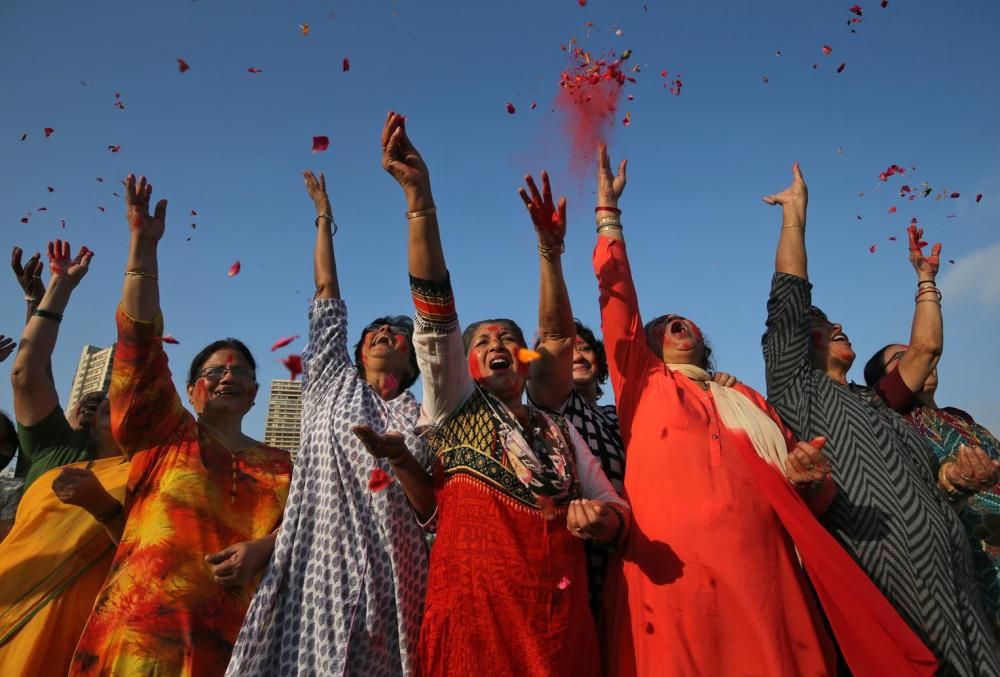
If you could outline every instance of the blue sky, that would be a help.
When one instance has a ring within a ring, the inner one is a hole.
[[[178,376],[201,345],[226,334],[247,340],[259,360],[262,392],[244,427],[262,436],[267,384],[286,373],[269,347],[279,337],[306,333],[306,309],[312,286],[313,209],[300,176],[304,168],[325,172],[337,221],[336,254],[354,337],[373,316],[411,311],[406,278],[404,199],[379,162],[378,135],[390,107],[408,115],[410,134],[430,166],[446,251],[463,320],[509,314],[531,332],[536,325],[537,265],[532,226],[516,193],[523,173],[549,169],[556,192],[570,200],[565,269],[576,315],[599,327],[596,287],[591,267],[594,179],[569,171],[569,147],[561,116],[552,110],[570,38],[594,53],[630,48],[642,71],[618,113],[631,112],[631,126],[615,123],[609,139],[613,159],[629,158],[631,179],[620,206],[644,316],[677,311],[697,320],[712,341],[720,368],[762,388],[763,366],[759,344],[780,216],[758,198],[788,185],[791,161],[800,160],[811,191],[809,247],[816,302],[849,332],[859,356],[853,377],[878,346],[908,337],[915,277],[906,259],[905,227],[914,215],[926,229],[925,240],[944,242],[943,277],[946,338],[939,402],[964,407],[996,431],[1000,428],[996,336],[1000,327],[1000,202],[998,4],[989,0],[864,2],[863,21],[850,33],[848,2],[688,2],[591,0],[582,9],[575,0],[296,2],[10,2],[0,6],[0,249],[42,250],[47,240],[61,236],[97,254],[64,319],[53,366],[64,397],[83,344],[110,344],[128,240],[117,181],[131,171],[151,177],[156,196],[170,199],[167,233],[160,249],[162,298],[167,328],[182,344],[167,348]],[[24,307],[13,275],[0,273],[0,334],[20,335]],[[683,94],[672,97],[662,85],[661,70],[683,74]],[[934,187],[931,197],[910,202],[898,196],[899,185]],[[879,185],[878,174],[892,163],[917,168]],[[310,153],[313,135],[330,136],[329,151]],[[0,408],[10,410],[10,390],[0,387]],[[225,273],[238,258],[243,271],[232,279]],[[933,200],[944,188],[962,197]],[[177,57],[191,65],[181,74]]]

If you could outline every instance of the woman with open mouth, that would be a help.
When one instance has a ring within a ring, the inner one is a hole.
[[[822,522],[864,570],[939,661],[941,674],[1000,675],[1000,648],[979,602],[967,537],[955,510],[946,503],[940,482],[938,461],[919,433],[868,389],[846,381],[856,355],[844,330],[813,305],[807,266],[805,237],[808,191],[797,162],[793,167],[793,182],[786,190],[764,198],[765,203],[782,206],[782,222],[769,301],[764,350],[769,400],[796,435],[826,437],[825,450],[838,490]],[[940,332],[913,348],[927,353],[924,369],[928,372],[940,351]],[[918,313],[940,314],[939,299],[923,293],[917,285]],[[919,239],[911,232],[911,251],[921,258]]]
[[[412,343],[413,323],[407,316],[380,317],[365,327],[351,357],[348,347],[346,303],[340,296],[333,241],[336,228],[323,174],[304,173],[306,185],[316,209],[316,241],[313,259],[316,293],[309,310],[309,344],[303,355],[302,444],[274,557],[253,601],[227,672],[235,677],[304,674],[386,676],[412,674],[423,605],[428,553],[421,522],[430,519],[434,511],[433,493],[426,473],[427,447],[414,431],[420,405],[409,390],[419,373]],[[402,480],[415,473],[419,481],[386,485],[390,472]]]
[[[575,336],[568,296],[559,269],[565,225],[565,202],[554,205],[547,177],[543,172],[541,193],[528,177],[529,192],[520,192],[537,231],[541,277],[539,354],[551,353],[548,360],[527,349],[522,332],[512,320],[498,319],[472,323],[461,333],[440,239],[427,167],[407,136],[403,116],[390,112],[383,130],[383,166],[400,184],[408,201],[410,285],[416,309],[415,344],[423,379],[422,423],[433,426],[428,440],[435,454],[434,483],[438,514],[419,649],[418,675],[595,675],[600,673],[596,634],[587,599],[586,570],[582,538],[614,547],[626,537],[630,522],[629,508],[606,479],[597,460],[570,425],[522,402],[529,371],[534,399],[543,404],[564,399],[572,388],[572,354]]]

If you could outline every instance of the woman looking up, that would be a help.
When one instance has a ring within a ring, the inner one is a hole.
[[[149,214],[152,186],[130,174],[125,187],[130,243],[121,302],[116,314],[118,336],[109,397],[114,438],[132,461],[124,507],[125,529],[109,573],[78,644],[70,675],[123,674],[222,675],[260,574],[270,557],[288,489],[291,467],[287,452],[263,444],[242,433],[242,421],[256,398],[255,362],[248,348],[236,339],[217,340],[196,354],[187,375],[187,395],[197,416],[187,413],[174,386],[163,346],[163,321],[159,299],[157,247],[165,229],[166,199]]]
[[[763,199],[769,204],[782,206],[782,222],[769,301],[764,350],[769,400],[792,430],[799,436],[821,435],[828,440],[824,448],[839,490],[822,521],[937,657],[943,674],[1000,675],[1000,653],[989,622],[980,608],[966,535],[954,511],[947,505],[938,487],[938,461],[918,433],[867,389],[847,383],[847,374],[856,356],[846,333],[812,305],[811,285],[808,279],[805,237],[808,191],[797,163],[793,167],[793,182],[786,190]],[[936,363],[941,337],[931,334],[916,348],[929,354],[924,370]],[[937,300],[925,304],[918,288],[918,312],[941,313]]]
[[[399,182],[407,199],[409,226],[409,267],[416,314],[414,340],[423,380],[421,423],[432,425],[429,442],[436,455],[434,470],[437,505],[437,533],[428,576],[428,590],[418,652],[420,675],[479,675],[485,669],[496,675],[597,675],[600,669],[593,621],[587,606],[586,568],[581,538],[614,546],[626,536],[630,520],[628,508],[604,477],[599,463],[572,427],[522,402],[528,368],[524,363],[526,345],[520,328],[509,319],[484,320],[460,330],[441,243],[427,167],[407,137],[403,117],[391,112],[382,131],[383,166]],[[559,268],[565,224],[565,202],[554,205],[547,177],[543,172],[541,194],[529,176],[529,193],[521,192],[537,231],[540,268],[539,353],[551,353],[553,359],[533,359],[530,367],[534,398],[544,407],[564,401],[571,389],[574,331],[568,297]]]
[[[301,674],[390,676],[411,674],[415,665],[427,567],[427,546],[414,512],[426,521],[434,512],[433,489],[426,471],[426,444],[413,433],[420,407],[408,389],[419,375],[412,343],[413,324],[406,316],[378,318],[363,329],[352,360],[348,347],[347,307],[340,295],[333,244],[334,222],[324,178],[305,171],[305,184],[316,209],[316,238],[313,256],[316,293],[309,310],[309,342],[303,359],[302,442],[274,557],[250,608],[227,672],[235,677]],[[415,473],[417,483],[393,484],[377,492],[368,486],[374,463],[353,431],[359,425],[381,459],[374,466],[404,479]],[[411,511],[407,489],[414,488]]]

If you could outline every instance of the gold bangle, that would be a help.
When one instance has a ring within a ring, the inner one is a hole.
[[[802,225],[796,224],[791,224],[789,225],[784,225],[783,224],[782,229],[791,228],[799,228],[803,230],[804,231],[806,226]]]
[[[600,235],[604,234],[605,231],[612,230],[617,230],[620,234],[623,230],[623,227],[620,225],[612,225],[604,225],[597,228],[597,234]]]
[[[539,252],[544,258],[549,259],[555,254],[561,254],[565,252],[565,242],[560,242],[557,248],[544,245],[542,243],[538,243],[537,247]]]
[[[616,226],[621,227],[622,225],[620,218],[615,215],[613,216],[603,217],[597,221],[598,228],[605,226]]]
[[[432,207],[422,210],[410,212],[405,212],[406,218],[410,220],[436,214],[436,207],[432,206]]]
[[[126,270],[124,274],[126,277],[130,276],[134,276],[148,278],[154,280],[158,280],[158,276],[155,274],[147,273],[141,270],[135,269],[137,270]]]

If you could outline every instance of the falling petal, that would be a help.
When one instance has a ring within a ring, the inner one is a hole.
[[[577,0],[580,7],[585,7],[587,3],[587,0]]]
[[[529,107],[529,110],[533,110],[537,107],[537,103],[533,101]]]
[[[253,74],[257,74],[262,73],[262,69],[261,68],[253,67],[249,67],[246,72]]]
[[[782,55],[782,51],[779,49],[780,50],[776,50],[775,55],[776,57],[780,57]]]
[[[557,584],[557,588],[560,590],[565,590],[571,586],[571,582],[569,578],[564,575]]]
[[[22,217],[19,221],[23,224],[28,224],[29,222],[29,217]]]
[[[890,236],[888,239],[891,241],[897,241],[897,238],[894,236]]]
[[[516,110],[515,106],[510,102],[506,102],[506,109],[507,113],[512,115],[515,114]]]
[[[765,84],[767,84],[769,83],[769,79],[767,75],[764,75],[762,78],[762,82]]]
[[[844,151],[843,147],[838,147],[837,152],[836,150],[836,155],[840,156],[842,155]]]
[[[96,181],[99,183],[103,183],[103,178],[99,177],[96,177]]]
[[[629,126],[631,123],[631,117],[630,112],[626,112],[626,113],[621,123],[625,126]]]
[[[45,207],[44,206],[36,209],[36,211],[41,212],[47,211],[47,207]]]
[[[305,36],[309,35],[309,24],[301,24],[298,26],[303,36]]]
[[[51,193],[56,191],[55,190],[53,187],[49,186],[47,186],[47,190]],[[981,198],[981,195],[980,196]]]
[[[846,66],[846,61],[845,63],[841,63],[839,67],[837,68],[836,72],[839,73],[843,72]]]
[[[116,153],[120,152],[121,148],[121,145],[108,145],[108,148],[111,153]]]
[[[981,193],[976,195],[975,200],[976,203],[980,202],[983,196]]]
[[[170,334],[166,334],[161,337],[162,342],[168,344],[180,344],[179,340]]]
[[[22,133],[21,138],[20,136],[20,141],[25,141],[28,135],[27,133]]]
[[[955,199],[960,197],[960,193],[956,192],[952,192],[949,197],[953,199]]]
[[[287,346],[299,337],[296,335],[282,338],[278,340],[272,345],[271,350],[273,352],[279,349]]]
[[[44,135],[45,138],[49,138],[54,132],[54,128],[47,127],[43,129]]]
[[[241,267],[240,260],[236,260],[230,267],[228,271],[228,276],[233,277],[240,273]]]
[[[194,209],[190,210],[190,215],[193,216],[197,216],[197,214],[196,210],[192,210]]]
[[[351,67],[350,61],[348,57],[344,57],[342,61],[342,72],[346,72],[350,71],[350,67]]]
[[[63,229],[65,229],[66,225],[66,223],[65,219],[60,219],[60,224]]]
[[[517,354],[517,359],[521,362],[526,364],[543,357],[539,352],[525,348],[519,348]]]
[[[103,213],[104,212],[106,211],[104,207],[99,205],[97,207],[99,211]]]
[[[299,374],[303,372],[303,367],[300,355],[296,354],[290,354],[281,360],[282,364],[289,370],[291,380],[295,380]]]
[[[948,262],[951,264],[955,264],[955,260],[953,259],[948,259]]]
[[[183,73],[189,70],[190,68],[189,64],[185,60],[181,58],[177,58],[179,72]]]
[[[891,214],[896,213],[897,209],[896,206],[891,206],[888,211]]]
[[[374,468],[369,477],[368,486],[370,491],[377,492],[384,490],[393,482],[393,478],[388,475],[385,471],[380,468]]]
[[[828,55],[833,51],[831,47],[827,45],[823,45],[822,47],[822,51],[824,55]]]
[[[858,16],[863,16],[863,10],[861,6],[856,4],[849,8],[850,12]]]
[[[329,148],[329,138],[326,136],[313,136],[312,139],[312,151],[313,153],[325,151]]]
[[[881,2],[880,4],[882,8],[887,8],[889,4],[889,0],[881,0]]]
[[[874,244],[869,247],[870,254],[871,253],[875,253],[875,252],[877,248],[877,244]]]
[[[857,220],[862,220],[862,216],[859,214],[857,215],[856,216]]]

